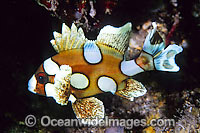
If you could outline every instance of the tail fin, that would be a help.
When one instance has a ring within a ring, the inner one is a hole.
[[[144,43],[143,47],[143,51],[144,51],[149,54],[153,56],[154,56],[164,49],[165,48],[165,44],[163,40],[157,31],[157,26],[155,22],[152,23],[153,27],[153,28],[147,36]]]
[[[175,45],[177,44],[169,45],[165,50],[165,44],[163,40],[157,31],[156,32],[157,27],[155,22],[153,22],[152,25],[153,25],[153,29],[147,36],[144,43],[143,50],[140,56],[137,60],[136,58],[136,63],[142,68],[145,70],[153,70],[152,68],[152,64],[155,68],[154,69],[161,71],[166,71],[175,72],[179,71],[180,68],[176,65],[175,60],[175,55],[179,53],[183,50],[181,46]],[[148,61],[141,61],[145,59]],[[149,55],[153,56],[152,57],[151,59]],[[149,62],[153,62],[153,65],[152,63]],[[150,60],[154,59],[153,60],[153,61]],[[139,63],[140,62],[142,63]]]
[[[154,63],[156,70],[162,71],[166,71],[175,72],[179,71],[180,68],[176,65],[175,60],[175,55],[183,51],[183,48],[180,46],[173,44],[174,45],[170,45],[157,56],[154,59]]]
[[[165,44],[162,38],[157,31],[157,27],[155,22],[153,22],[152,25],[153,25],[153,29],[150,31],[145,40],[142,51],[137,59],[128,61],[125,60],[121,62],[121,69],[122,73],[128,76],[133,76],[139,73],[146,71],[156,70],[163,71],[177,72],[180,68],[176,65],[175,60],[175,55],[183,51],[182,47],[174,44],[175,45],[169,45],[165,50]]]

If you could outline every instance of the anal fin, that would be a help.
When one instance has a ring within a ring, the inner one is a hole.
[[[146,88],[139,82],[133,79],[127,79],[126,83],[125,88],[121,89],[118,90],[115,94],[119,96],[129,100],[132,101],[134,100],[134,97],[139,97],[143,95],[147,92]]]

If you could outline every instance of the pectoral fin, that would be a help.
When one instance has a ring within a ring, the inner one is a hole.
[[[127,79],[126,83],[126,87],[124,89],[118,90],[115,94],[131,101],[135,100],[134,99],[134,97],[138,97],[144,95],[147,91],[145,87],[139,82],[133,79]]]
[[[72,107],[75,113],[77,118],[80,119],[84,119],[85,123],[86,122],[93,119],[98,119],[96,118],[100,119],[104,118],[104,107],[103,102],[94,97],[89,97],[91,98],[77,99],[73,104],[72,102]]]
[[[45,90],[47,98],[48,97],[53,97],[56,101],[59,104],[63,105],[67,105],[69,97],[71,93],[70,86],[70,81],[72,70],[70,66],[66,65],[61,65],[58,71],[55,76],[54,80],[54,84],[52,83],[47,83],[45,86]]]

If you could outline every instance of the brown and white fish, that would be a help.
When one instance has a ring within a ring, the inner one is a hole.
[[[91,41],[85,38],[82,28],[77,29],[76,25],[72,24],[71,29],[64,24],[62,26],[62,34],[55,32],[53,33],[55,40],[51,40],[52,45],[58,54],[44,61],[37,70],[28,83],[28,90],[34,93],[54,98],[58,104],[65,105],[70,101],[77,118],[104,118],[104,107],[103,102],[94,97],[94,95],[106,92],[111,92],[112,94],[120,96],[129,100],[133,101],[135,97],[143,96],[147,91],[145,87],[139,82],[130,77],[145,71],[155,70],[176,72],[179,71],[179,67],[175,63],[175,55],[182,51],[182,47],[175,45],[170,45],[165,49],[165,44],[156,29],[157,28],[156,23],[153,23],[153,29],[148,34],[144,42],[143,48],[138,58],[127,61],[124,58],[124,53],[128,46],[129,37],[132,27],[132,23],[128,23],[123,26],[118,28],[108,25],[102,28],[96,40]]]

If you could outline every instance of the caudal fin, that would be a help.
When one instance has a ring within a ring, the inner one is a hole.
[[[183,51],[183,48],[182,47],[175,44],[171,45],[170,45],[157,56],[154,59],[154,63],[156,70],[163,71],[176,72],[180,70],[180,68],[176,65],[175,60],[175,56],[179,53]]]
[[[147,71],[157,69],[155,70],[164,71],[175,72],[179,71],[180,68],[176,65],[175,60],[175,56],[179,53],[183,51],[183,49],[182,47],[175,44],[171,45],[170,45],[166,48],[165,49],[165,44],[163,40],[157,31],[156,32],[157,27],[155,22],[153,22],[152,25],[153,25],[153,29],[147,36],[144,43],[142,52],[138,58],[136,59],[136,63],[142,68]]]
[[[143,51],[144,51],[149,54],[153,56],[154,56],[164,49],[165,48],[165,44],[164,41],[157,31],[157,26],[155,22],[153,22],[152,25],[153,25],[153,29],[149,32],[145,40],[143,47]]]

